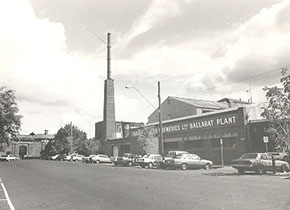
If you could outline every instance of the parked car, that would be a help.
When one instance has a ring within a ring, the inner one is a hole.
[[[161,168],[165,168],[165,160],[172,159],[176,157],[177,156],[179,156],[183,154],[190,154],[186,151],[169,151],[165,157],[164,157],[162,162],[160,162],[160,166]]]
[[[82,159],[86,156],[82,155],[73,155],[71,160],[74,161],[82,161]]]
[[[97,154],[99,155],[94,155],[90,158],[93,163],[109,163],[113,162],[111,160],[107,155],[103,154]]]
[[[61,161],[65,160],[67,156],[65,154],[61,154],[55,159]]]
[[[157,167],[161,164],[159,163],[162,162],[163,158],[161,155],[157,154],[149,154],[145,155],[141,158],[137,158],[136,161],[137,165],[142,166],[140,167],[145,168],[146,166],[150,168]]]
[[[267,172],[268,171],[272,171],[273,169],[272,159],[270,155],[266,153],[246,153],[239,158],[234,160],[232,160],[231,165],[233,168],[237,169],[240,174],[242,174],[246,171],[253,171],[257,173],[258,174],[262,174]],[[289,165],[290,164],[285,161],[277,160],[275,160],[275,170],[278,171],[284,172],[289,171]]]
[[[19,158],[15,156],[11,155],[2,155],[0,158],[1,161],[9,161],[7,162],[12,161],[20,159]]]
[[[86,163],[91,163],[92,162],[91,157],[95,156],[93,155],[88,155],[90,156],[86,156],[81,160]]]
[[[136,164],[136,159],[138,156],[134,154],[128,153],[124,153],[122,157],[118,157],[114,160],[113,161],[114,164],[118,166],[130,166],[130,167]]]
[[[165,157],[165,159],[170,159],[174,158],[183,154],[190,154],[186,151],[169,151]]]
[[[180,155],[178,155],[176,156],[171,159],[166,159],[165,162],[165,168],[175,169],[177,168],[181,168],[182,170],[186,170],[190,168],[203,168],[207,170],[212,168],[213,164],[213,162],[209,160],[201,159],[198,155],[194,154],[188,154],[184,153]]]
[[[66,161],[72,161],[72,155],[68,155],[63,159]]]
[[[57,158],[61,155],[57,154],[52,156],[48,159],[53,160],[57,160]]]
[[[276,161],[277,160],[282,160],[287,162],[287,161],[289,157],[288,153],[284,151],[277,151],[273,152],[268,152],[267,154],[274,157]]]

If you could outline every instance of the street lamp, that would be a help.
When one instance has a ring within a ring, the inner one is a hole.
[[[158,97],[159,105],[158,109],[159,119],[160,138],[160,142],[159,144],[161,148],[160,147],[160,152],[162,156],[164,152],[163,135],[162,123],[161,108],[161,100],[160,87],[160,83],[158,80]],[[137,88],[133,86],[128,86],[128,85],[124,87],[127,89],[135,89],[149,104],[156,110],[157,108],[141,93],[143,92],[140,92]]]
[[[157,108],[142,94],[136,87],[127,85],[127,86],[124,87],[127,89],[135,89],[148,103],[155,109]]]

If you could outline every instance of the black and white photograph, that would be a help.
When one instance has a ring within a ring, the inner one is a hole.
[[[290,0],[0,0],[0,210],[290,210]]]

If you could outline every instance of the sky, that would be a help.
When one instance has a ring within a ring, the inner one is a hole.
[[[111,68],[115,86],[116,121],[147,122],[147,118],[154,110],[149,101],[156,107],[158,106],[157,83],[161,83],[161,100],[163,101],[169,96],[182,97],[216,101],[225,97],[239,99],[247,101],[252,97],[253,102],[257,104],[265,102],[263,87],[277,85],[281,76],[281,68],[290,66],[290,0],[159,0],[29,0],[1,0],[0,5],[0,86],[7,86],[15,91],[20,114],[23,115],[21,134],[42,133],[46,130],[55,134],[59,128],[71,122],[92,137],[94,136],[94,124],[103,120],[104,81],[106,77],[106,34],[111,32],[112,56]],[[137,88],[126,89],[127,85]],[[144,95],[139,94],[136,89]]]

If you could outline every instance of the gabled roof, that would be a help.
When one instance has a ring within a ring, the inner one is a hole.
[[[228,104],[220,102],[211,101],[205,100],[201,100],[188,98],[174,97],[170,96],[167,98],[171,98],[185,103],[201,108],[216,109],[224,109],[228,108]]]
[[[246,101],[239,100],[230,98],[224,98],[217,101],[220,102],[230,102],[234,103],[247,104],[252,104]]]
[[[162,120],[163,125],[164,124],[168,123],[181,121],[189,119],[193,119],[202,117],[214,115],[222,113],[226,113],[231,111],[235,111],[242,108],[242,109],[246,109],[243,107],[239,107],[241,108],[236,107],[234,108],[230,108],[219,110],[214,111],[200,114],[196,115],[192,115],[178,118],[167,120]],[[159,124],[159,122],[152,122],[154,123],[150,123],[146,124],[146,126],[150,126]]]

